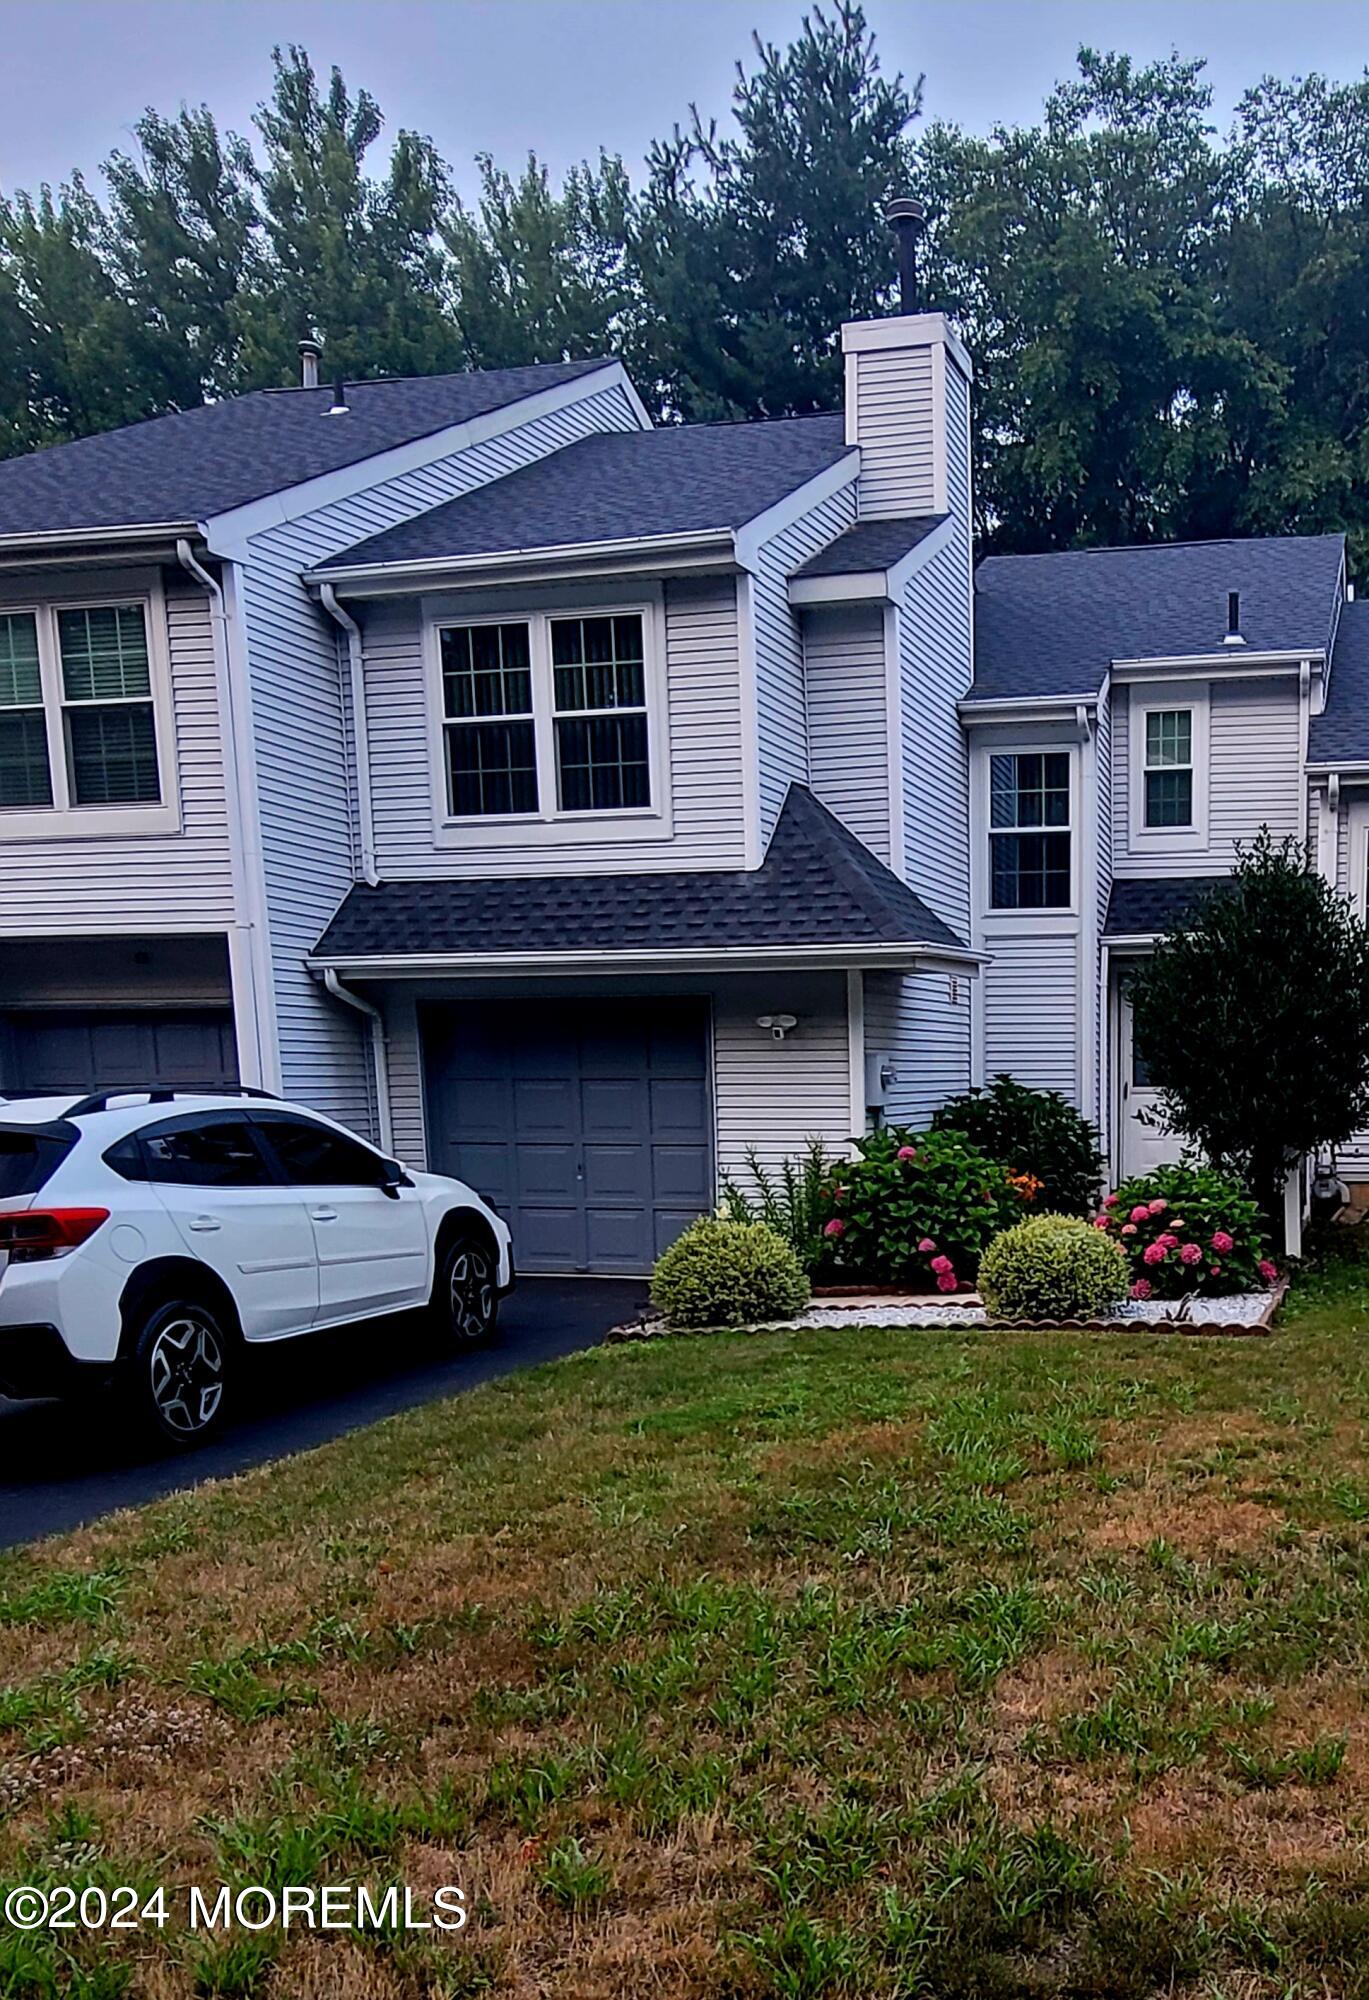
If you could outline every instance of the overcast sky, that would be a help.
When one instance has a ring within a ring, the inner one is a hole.
[[[111,149],[128,144],[132,121],[148,103],[165,112],[206,100],[222,124],[244,130],[269,85],[272,43],[303,42],[321,73],[333,62],[378,97],[388,122],[431,134],[469,192],[474,154],[487,150],[512,167],[532,148],[557,170],[605,146],[637,164],[652,137],[667,132],[692,99],[719,116],[727,109],[734,61],[748,51],[751,28],[782,42],[797,28],[803,9],[797,0],[0,0],[0,188],[32,187],[80,168],[91,174]],[[1361,75],[1369,50],[1365,0],[1010,0],[867,0],[886,71],[926,72],[925,111],[979,129],[1033,117],[1050,82],[1069,70],[1081,41],[1150,58],[1170,51],[1207,59],[1223,124],[1243,87],[1267,71],[1286,76],[1318,69],[1344,79]]]

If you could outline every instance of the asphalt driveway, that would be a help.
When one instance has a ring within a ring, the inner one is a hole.
[[[15,1404],[0,1396],[0,1548],[70,1529],[98,1516],[311,1447],[397,1412],[591,1345],[646,1300],[646,1280],[543,1279],[523,1279],[502,1307],[499,1336],[489,1347],[457,1356],[441,1353],[422,1324],[389,1320],[289,1343],[253,1358],[249,1406],[210,1447],[181,1458],[138,1455],[118,1434],[105,1403],[70,1408],[52,1403]]]

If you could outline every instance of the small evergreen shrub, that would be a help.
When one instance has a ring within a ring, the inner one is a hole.
[[[721,1217],[701,1219],[688,1227],[655,1264],[651,1287],[652,1299],[671,1325],[679,1328],[733,1326],[789,1317],[805,1308],[810,1295],[809,1282],[789,1244],[766,1225]]]
[[[1096,1320],[1128,1292],[1129,1263],[1117,1244],[1103,1232],[1078,1218],[1053,1213],[1023,1219],[996,1237],[985,1252],[979,1268],[979,1290],[989,1312],[998,1320]]]
[[[774,1171],[764,1166],[754,1145],[746,1149],[744,1181],[725,1176],[721,1180],[722,1208],[728,1218],[738,1222],[762,1222],[789,1243],[804,1270],[811,1274],[824,1259],[823,1224],[830,1212],[826,1197],[838,1165],[820,1138],[812,1137],[799,1159],[785,1158]]]
[[[822,1233],[827,1252],[821,1275],[873,1283],[899,1283],[951,1293],[972,1281],[982,1252],[997,1231],[1022,1214],[1022,1196],[1011,1186],[1007,1172],[958,1132],[940,1131],[918,1134],[888,1126],[857,1140],[857,1158],[839,1164],[827,1193],[827,1214]]]
[[[987,1089],[976,1089],[951,1099],[933,1115],[933,1130],[956,1130],[1024,1182],[1037,1182],[1029,1197],[1043,1211],[1088,1217],[1096,1209],[1103,1182],[1104,1164],[1093,1126],[1058,1092],[1030,1088],[1006,1074],[998,1074]]]
[[[1207,1166],[1169,1165],[1128,1181],[1107,1196],[1094,1224],[1097,1230],[1120,1246],[1130,1267],[1132,1298],[1173,1299],[1192,1294],[1216,1296],[1267,1288],[1279,1274],[1267,1255],[1261,1207],[1242,1183]]]

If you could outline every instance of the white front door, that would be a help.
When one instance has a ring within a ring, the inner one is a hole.
[[[1120,1171],[1123,1181],[1179,1160],[1183,1142],[1159,1120],[1159,1094],[1151,1085],[1145,1063],[1135,1046],[1132,1007],[1124,987],[1119,990],[1119,1093]]]

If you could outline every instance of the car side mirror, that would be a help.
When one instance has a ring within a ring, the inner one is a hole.
[[[399,1199],[399,1189],[415,1185],[400,1163],[388,1159],[384,1164],[384,1170],[381,1185],[382,1192],[392,1199]]]

